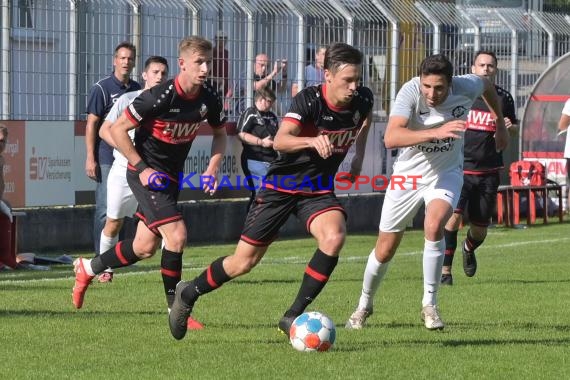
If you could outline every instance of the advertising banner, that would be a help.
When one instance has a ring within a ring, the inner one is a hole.
[[[14,207],[52,206],[65,205],[93,204],[96,183],[85,175],[85,121],[0,121],[4,125],[9,128],[9,137],[4,155],[6,162],[4,170],[6,184],[5,199]],[[212,197],[201,190],[201,175],[206,169],[210,160],[212,139],[212,130],[205,122],[200,128],[185,163],[183,171],[180,175],[181,185],[180,200],[222,199],[248,197],[250,193],[241,163],[242,144],[235,132],[235,123],[227,123],[228,139],[226,149],[218,175],[218,182],[222,185]],[[337,194],[354,194],[384,191],[390,178],[390,152],[383,148],[383,136],[386,123],[374,123],[369,132],[365,156],[361,174],[356,183],[336,182],[335,190]],[[355,146],[352,146],[338,171],[348,172],[355,153]]]
[[[0,121],[0,124],[8,128],[8,142],[5,147],[3,155],[5,160],[4,173],[5,186],[4,197],[12,207],[25,207],[25,168],[24,164],[25,160],[25,121]]]
[[[73,122],[26,121],[25,155],[26,175],[26,206],[65,205],[73,205],[75,201],[73,176],[74,154],[74,143]]]

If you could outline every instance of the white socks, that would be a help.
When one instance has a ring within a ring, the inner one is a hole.
[[[95,274],[91,266],[91,259],[82,259],[84,268],[86,273],[90,276],[95,276]]]
[[[375,249],[373,249],[369,256],[367,264],[364,272],[362,290],[358,306],[358,310],[372,310],[374,296],[379,287],[380,284],[386,273],[389,262],[385,263],[380,263],[375,256]]]
[[[101,233],[100,242],[100,249],[99,251],[101,255],[113,247],[118,243],[119,236],[118,234],[114,237],[108,237],[104,234],[103,230]],[[113,270],[109,268],[108,268],[104,271],[112,274]]]
[[[430,241],[426,239],[425,241],[423,257],[423,269],[424,289],[424,293],[422,301],[422,306],[431,305],[437,305],[437,293],[441,279],[442,269],[444,259],[445,239],[438,241]]]
[[[99,250],[100,254],[102,254],[110,249],[117,244],[118,240],[118,235],[114,237],[107,237],[102,230],[100,238],[100,245]]]

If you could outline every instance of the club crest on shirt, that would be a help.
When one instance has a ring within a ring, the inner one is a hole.
[[[201,117],[204,118],[207,113],[208,109],[206,105],[204,104],[202,104],[199,111]]]
[[[452,111],[452,115],[456,118],[459,118],[466,114],[468,110],[463,106],[460,105],[460,106],[455,107]]]
[[[359,120],[360,120],[360,113],[357,109],[355,113],[354,112],[353,121],[355,125],[357,125]]]

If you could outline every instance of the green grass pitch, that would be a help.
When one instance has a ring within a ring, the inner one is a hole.
[[[366,259],[376,240],[376,235],[349,235],[336,270],[326,288],[308,310],[322,311],[332,318],[337,328],[337,341],[332,351],[325,353],[301,353],[294,350],[284,336],[277,333],[276,324],[295,296],[306,264],[316,247],[313,239],[281,240],[272,245],[262,262],[249,274],[233,281],[198,301],[193,314],[207,326],[203,331],[189,331],[185,339],[176,342],[170,335],[159,267],[160,254],[128,270],[118,270],[112,284],[94,283],[88,290],[83,308],[76,311],[71,304],[72,270],[69,266],[54,266],[46,272],[20,271],[0,272],[0,346],[2,377],[8,379],[426,379],[564,379],[570,375],[570,244],[569,223],[536,226],[526,229],[491,228],[486,242],[477,252],[479,267],[475,277],[468,278],[463,275],[460,252],[455,258],[453,287],[442,287],[439,294],[441,314],[447,328],[441,332],[426,331],[419,317],[422,289],[422,258],[423,236],[421,231],[407,232],[375,301],[375,312],[365,329],[358,331],[345,330],[343,325],[357,303]],[[185,253],[183,278],[190,279],[218,256],[230,254],[235,245],[188,246]]]

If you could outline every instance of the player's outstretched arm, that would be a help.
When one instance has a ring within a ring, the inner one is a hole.
[[[291,153],[299,151],[303,149],[311,148],[316,150],[322,158],[327,158],[331,156],[333,151],[333,147],[327,135],[319,135],[315,137],[304,137],[298,136],[301,131],[301,127],[295,123],[285,120],[284,120],[279,128],[275,138],[273,146],[274,150],[284,153]]]
[[[112,125],[120,116],[132,101],[131,93],[125,93],[114,103],[111,109],[107,115],[103,123],[100,127],[98,133],[100,138],[102,139],[114,148],[117,148],[116,144],[110,132],[110,129]]]
[[[423,143],[430,142],[434,140],[448,138],[461,138],[461,134],[465,129],[465,122],[461,120],[452,120],[440,126],[432,128],[420,130],[412,130],[407,128],[408,118],[396,115],[389,118],[384,138],[386,148],[390,149],[408,147]]]
[[[484,90],[482,96],[495,118],[496,128],[495,138],[496,150],[501,151],[507,148],[509,138],[509,134],[505,125],[504,115],[503,114],[501,104],[494,85],[486,77],[481,77],[484,83]]]
[[[563,131],[567,131],[567,130],[570,125],[570,115],[565,115],[567,114],[562,113],[558,124],[558,130],[562,132]]]
[[[372,113],[370,112],[364,121],[362,126],[357,136],[355,143],[355,154],[351,162],[350,173],[352,177],[357,176],[360,174],[362,168],[367,140],[368,134],[370,129],[372,117]]]
[[[110,128],[113,123],[109,120],[105,120],[101,126],[99,130],[99,137],[107,143],[114,148],[116,148],[116,144],[114,141],[110,132]]]
[[[111,137],[115,143],[117,148],[127,159],[130,164],[134,166],[140,162],[141,158],[136,151],[132,141],[128,133],[128,131],[137,127],[138,125],[134,124],[126,115],[124,112],[109,129]]]
[[[217,179],[217,174],[225,153],[226,149],[227,135],[225,126],[220,128],[213,128],[213,137],[211,149],[211,158],[206,171],[201,175],[205,177],[212,178],[212,181],[205,181],[203,189],[205,193],[212,195],[215,193],[218,184]]]

